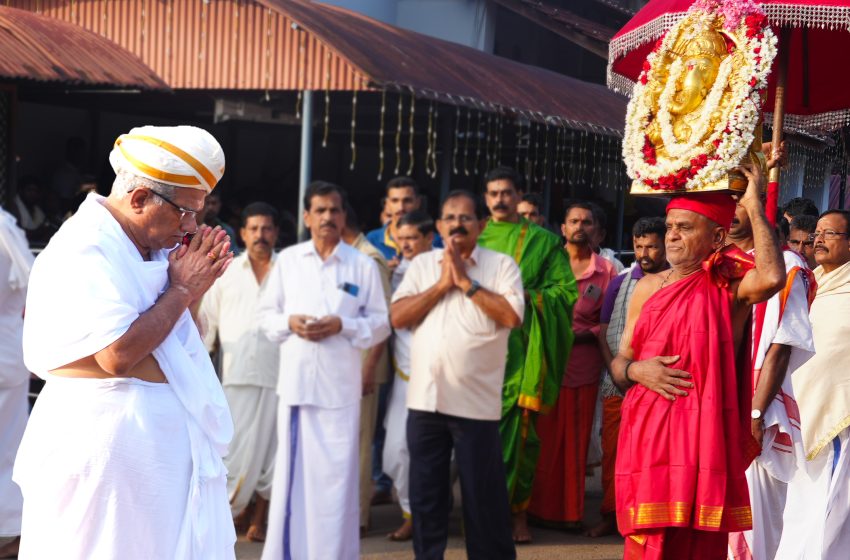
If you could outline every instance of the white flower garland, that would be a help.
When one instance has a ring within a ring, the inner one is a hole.
[[[754,131],[759,119],[762,91],[766,88],[771,65],[776,53],[776,37],[767,25],[748,33],[747,17],[742,17],[735,29],[734,34],[743,54],[744,64],[739,70],[742,77],[731,89],[726,122],[719,125],[706,139],[699,140],[706,134],[712,114],[716,111],[733,71],[732,56],[727,56],[721,64],[716,81],[705,101],[690,139],[679,143],[673,133],[669,111],[676,79],[682,73],[682,62],[678,58],[670,68],[668,81],[659,98],[659,112],[654,117],[658,121],[668,158],[657,157],[654,162],[647,160],[644,151],[647,140],[646,131],[653,117],[647,84],[657,78],[658,53],[670,50],[687,22],[694,16],[704,20],[714,17],[714,13],[695,13],[691,12],[676,25],[663,38],[654,51],[647,57],[648,69],[644,70],[636,84],[628,107],[623,146],[623,155],[629,176],[634,180],[640,180],[652,188],[668,190],[698,190],[721,179],[746,156],[754,138]]]

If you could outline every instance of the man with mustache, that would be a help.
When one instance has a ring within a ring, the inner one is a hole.
[[[735,201],[726,193],[699,193],[675,196],[667,206],[665,246],[670,270],[639,280],[630,303],[620,349],[611,366],[614,382],[627,393],[623,402],[615,480],[618,528],[626,538],[625,558],[711,560],[727,558],[729,531],[748,530],[752,524],[745,470],[760,449],[751,432],[752,380],[748,323],[752,305],[768,299],[785,285],[784,263],[759,195],[765,184],[760,168],[740,167],[739,171],[749,179],[747,190],[740,200],[751,221],[755,246],[755,259],[727,242],[726,234],[735,213]]]
[[[813,355],[815,350],[809,318],[809,310],[817,285],[811,272],[800,255],[790,250],[782,250],[787,279],[783,290],[753,308],[751,357],[752,361],[752,382],[751,431],[762,447],[762,451],[746,471],[754,522],[752,530],[732,533],[730,537],[730,557],[743,560],[750,559],[774,558],[783,532],[782,513],[785,508],[787,485],[799,465],[805,461],[800,428],[800,416],[791,381],[795,371]],[[753,256],[755,249],[753,226],[746,208],[738,203],[728,237],[738,248]]]
[[[359,452],[360,456],[360,528],[361,536],[365,536],[370,526],[370,509],[372,493],[372,452],[378,409],[378,395],[389,379],[388,342],[384,341],[362,352],[363,391],[361,400]],[[378,267],[384,295],[388,306],[391,293],[390,277],[391,273],[381,252],[367,240],[361,229],[358,217],[353,207],[347,203],[345,225],[342,235],[343,241],[374,261]]]
[[[805,259],[806,263],[810,270],[814,270],[818,265],[815,259],[814,252],[814,241],[810,238],[812,233],[815,231],[818,218],[804,214],[796,216],[791,220],[789,236],[787,241],[790,248],[795,251]]]
[[[520,216],[517,209],[521,199],[518,188],[519,178],[513,169],[500,167],[489,172],[485,178],[485,198],[491,217],[478,240],[480,246],[503,253],[515,259],[521,270],[526,302],[523,326],[510,334],[502,397],[502,414],[500,425],[503,455],[508,479],[508,491],[513,517],[513,538],[516,543],[530,543],[531,539],[527,523],[527,511],[540,449],[540,442],[535,428],[538,415],[552,411],[559,392],[561,379],[572,343],[571,312],[577,296],[576,285],[567,256],[557,236]]]
[[[270,339],[280,344],[278,435],[268,533],[262,559],[313,558],[351,560],[359,557],[358,504],[358,440],[361,397],[363,393],[361,353],[386,339],[390,333],[385,297],[376,262],[340,240],[345,223],[345,193],[340,187],[322,180],[311,183],[304,197],[304,222],[312,238],[282,251],[271,272],[257,312],[259,325]]]
[[[223,387],[234,421],[234,436],[225,460],[227,471],[227,487],[232,514],[235,518],[237,529],[246,530],[247,539],[260,542],[264,540],[277,439],[276,430],[278,400],[275,392],[278,378],[279,352],[277,344],[272,342],[260,331],[256,322],[256,307],[268,285],[266,279],[277,258],[274,249],[277,240],[279,219],[277,210],[263,202],[253,202],[243,209],[240,236],[246,249],[204,296],[200,309],[201,322],[205,344],[211,353],[218,345],[222,357],[220,373]]]
[[[392,270],[400,263],[400,252],[397,240],[397,228],[398,220],[404,215],[412,211],[419,209],[421,202],[418,183],[413,179],[405,176],[398,176],[390,180],[387,184],[382,215],[390,215],[391,219],[380,228],[370,231],[366,236],[367,240],[382,252]]]
[[[816,355],[794,372],[791,380],[799,408],[803,443],[806,460],[789,484],[782,538],[776,558],[795,560],[813,558],[831,560],[846,558],[850,547],[850,447],[850,355],[847,335],[850,329],[850,214],[847,210],[830,210],[822,214],[810,239],[814,241],[814,255],[819,266],[813,271],[819,287],[810,312]]]
[[[594,205],[580,201],[574,201],[568,205],[561,230],[567,241],[566,246],[571,268],[578,284],[578,299],[575,304],[572,325],[573,344],[560,385],[556,405],[552,413],[538,418],[537,429],[542,443],[529,510],[529,514],[549,525],[572,529],[580,528],[584,510],[584,493],[586,464],[601,373],[604,367],[599,338],[601,308],[608,285],[616,275],[613,265],[593,250],[593,243],[599,234],[599,222],[594,214]]]
[[[587,531],[587,536],[598,537],[616,532],[616,519],[614,477],[620,419],[620,410],[623,396],[610,377],[611,362],[618,351],[621,337],[625,326],[626,312],[637,282],[647,274],[654,274],[669,268],[664,247],[665,224],[661,217],[642,217],[633,226],[633,247],[635,254],[635,263],[631,268],[619,274],[611,283],[606,292],[600,316],[600,331],[601,349],[606,368],[600,388],[602,412],[601,434],[602,454],[602,476],[603,498],[601,506],[602,521]]]
[[[417,559],[436,560],[444,557],[447,540],[450,502],[450,465],[453,448],[461,483],[467,555],[472,560],[509,560],[515,557],[504,467],[498,427],[502,409],[501,388],[505,373],[505,359],[510,331],[520,326],[525,306],[520,271],[512,257],[478,246],[480,212],[474,195],[466,191],[451,191],[445,199],[437,226],[446,241],[446,250],[423,253],[413,260],[394,296],[391,311],[393,328],[412,330],[411,370],[407,399],[408,410],[407,439],[410,456],[410,496],[414,549]]]

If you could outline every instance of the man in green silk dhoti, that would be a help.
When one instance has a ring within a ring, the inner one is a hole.
[[[500,427],[509,493],[513,515],[513,536],[516,543],[529,543],[531,539],[527,524],[526,513],[540,448],[535,426],[537,415],[547,413],[554,407],[573,340],[571,324],[573,305],[577,298],[577,288],[568,257],[557,235],[530,222],[518,214],[517,207],[521,199],[518,176],[511,168],[500,167],[489,172],[485,180],[486,188],[485,199],[492,216],[477,241],[481,246],[510,255],[515,259],[521,270],[526,299],[525,317],[522,326],[512,331],[509,340],[504,384]]]

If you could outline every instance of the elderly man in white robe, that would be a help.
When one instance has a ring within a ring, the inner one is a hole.
[[[230,241],[221,230],[195,226],[194,215],[224,172],[224,155],[218,142],[206,131],[193,127],[137,127],[117,139],[109,159],[117,175],[108,199],[92,193],[62,227],[35,261],[30,280],[23,338],[24,360],[29,369],[47,381],[35,406],[16,459],[14,477],[24,496],[20,559],[92,560],[98,558],[208,560],[233,559],[235,536],[226,493],[226,471],[222,460],[233,432],[229,409],[190,310],[231,262]],[[190,241],[182,242],[184,235],[198,231]]]
[[[363,382],[361,352],[385,340],[390,334],[387,306],[376,262],[340,240],[345,223],[345,193],[339,186],[318,180],[310,185],[304,197],[304,221],[313,239],[283,250],[273,268],[258,309],[260,325],[269,338],[282,344],[279,383],[278,450],[274,469],[268,531],[262,558],[266,560],[296,559],[301,560],[353,560],[359,557],[359,417]]]
[[[782,536],[775,558],[779,560],[843,560],[850,557],[850,338],[850,216],[848,210],[829,210],[821,215],[810,238],[814,243],[814,257],[819,266],[813,271],[819,287],[810,311],[816,354],[792,375],[792,385],[799,406],[802,437],[806,460],[789,483]]]
[[[26,425],[28,414],[28,391],[30,374],[24,364],[22,348],[23,316],[28,278],[33,260],[24,231],[16,225],[15,217],[0,208],[0,559],[14,556],[18,550],[21,531],[22,497],[19,487],[12,481],[12,467]]]

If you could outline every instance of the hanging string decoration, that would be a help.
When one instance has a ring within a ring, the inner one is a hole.
[[[532,153],[536,156],[536,141],[537,124],[536,121],[529,124],[528,141],[526,152],[526,161],[525,165],[526,171],[526,184],[529,189],[530,190],[534,182],[535,174],[535,162],[533,158]]]
[[[414,144],[415,132],[414,128],[415,108],[415,97],[411,89],[411,94],[409,118],[408,139],[409,140],[408,145],[409,164],[406,175],[411,176],[413,172],[415,159],[414,148]]]
[[[464,151],[463,155],[464,163],[464,175],[469,176],[468,164],[468,159],[469,138],[471,134],[471,110],[467,107],[466,116],[466,133],[464,139]]]
[[[295,118],[299,120],[301,119],[302,92],[302,90],[298,90],[296,97],[295,114]]]
[[[439,120],[439,110],[438,106],[434,106],[434,124],[430,138],[431,146],[431,177],[436,178],[438,172],[437,155],[438,126]]]
[[[394,175],[399,175],[401,164],[401,140],[403,117],[403,96],[399,94],[397,118],[397,126],[395,138],[395,158],[396,158],[394,171]]]
[[[385,88],[382,92],[380,114],[380,119],[378,139],[379,147],[379,168],[377,178],[381,182],[385,164],[384,142],[385,128],[386,102],[386,92]]]
[[[503,119],[501,114],[497,114],[497,133],[496,156],[496,165],[502,165],[502,149]]]
[[[492,169],[492,158],[491,154],[492,150],[491,144],[493,136],[492,129],[492,115],[488,112],[486,126],[485,149],[485,158],[486,166],[485,171]]]
[[[434,104],[432,100],[429,104],[428,115],[428,120],[426,136],[426,142],[427,146],[426,150],[425,167],[426,172],[430,177],[431,173],[431,162],[432,144],[431,140],[433,128]]]
[[[479,165],[481,150],[481,141],[482,137],[481,126],[482,117],[480,111],[478,111],[476,117],[476,128],[475,132],[476,140],[476,150],[474,166],[474,174],[478,176],[480,169],[480,165]]]
[[[456,108],[455,122],[455,126],[453,142],[453,155],[452,159],[453,169],[453,174],[458,175],[457,158],[459,146],[459,141],[461,113],[459,105]]]
[[[515,155],[515,163],[514,167],[516,172],[520,175],[521,171],[520,164],[521,156],[520,152],[522,139],[522,121],[520,120],[519,122],[515,121],[516,130],[517,130],[516,136]]]
[[[545,140],[544,145],[544,156],[542,170],[542,182],[545,183],[546,181],[548,169],[549,145],[549,128],[548,123],[544,123],[545,128],[544,135]]]
[[[327,142],[329,134],[330,104],[330,59],[331,55],[329,50],[326,56],[325,92],[324,99],[325,103],[324,124],[324,129],[322,145],[323,149],[327,147]]]
[[[349,168],[350,170],[354,170],[356,161],[356,144],[355,140],[356,122],[357,100],[357,91],[355,90],[352,95],[352,108],[351,129],[350,138],[351,160]]]

